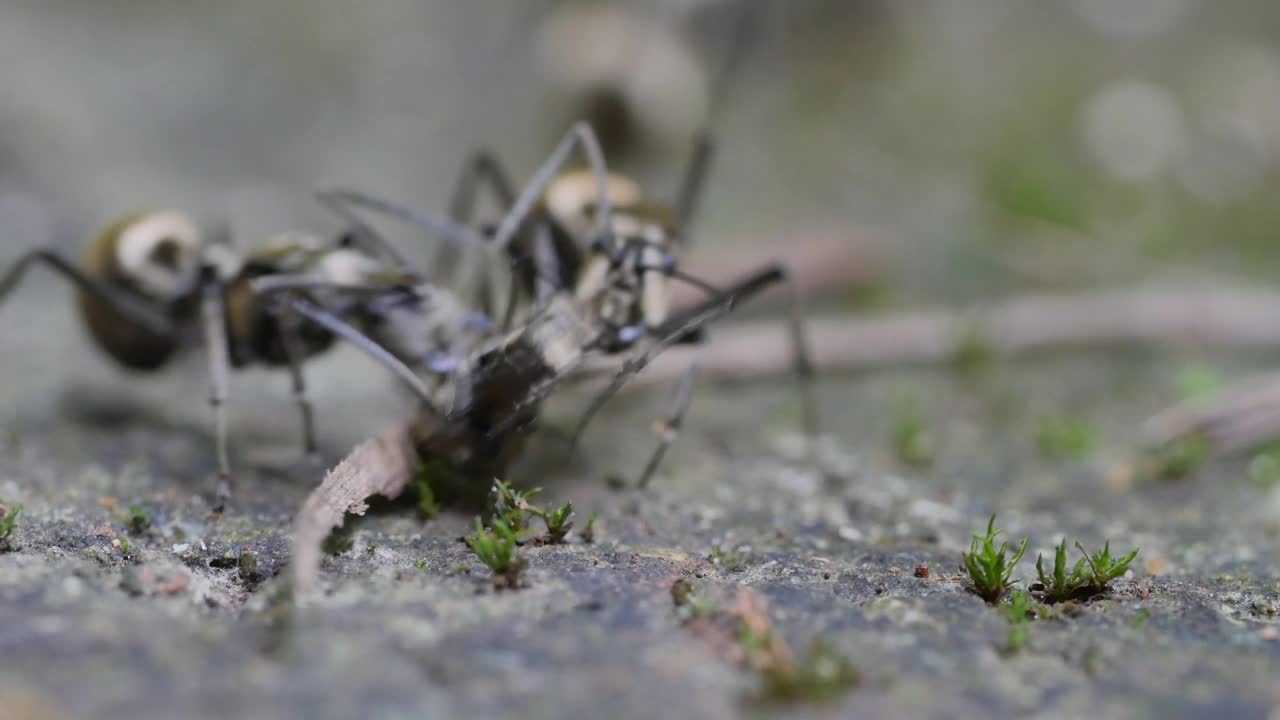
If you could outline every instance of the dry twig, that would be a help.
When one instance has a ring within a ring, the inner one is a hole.
[[[293,581],[296,594],[301,595],[311,588],[318,573],[322,544],[331,531],[342,526],[346,513],[363,514],[367,509],[367,499],[375,494],[394,499],[405,489],[411,480],[418,461],[410,436],[408,423],[388,429],[357,447],[326,475],[325,479],[309,496],[295,520],[292,556]]]
[[[942,308],[901,312],[879,317],[811,320],[808,326],[816,370],[829,373],[902,365],[946,362],[975,347],[996,355],[1013,355],[1073,347],[1144,344],[1181,344],[1199,346],[1268,347],[1280,346],[1280,293],[1226,288],[1151,288],[1123,291],[1025,296],[963,311]],[[720,379],[745,379],[780,375],[789,372],[792,362],[786,327],[779,321],[713,327],[713,339],[704,349],[674,348],[659,356],[631,383],[632,387],[673,382],[686,370],[695,352],[700,352],[704,375]],[[588,374],[612,373],[614,366],[606,360],[592,365]]]
[[[1151,446],[1168,445],[1190,437],[1200,437],[1206,442],[1208,450],[1216,454],[1224,454],[1257,447],[1280,436],[1280,373],[1267,373],[1239,381],[1217,391],[1211,397],[1179,403],[1150,418],[1143,426],[1144,439]]]

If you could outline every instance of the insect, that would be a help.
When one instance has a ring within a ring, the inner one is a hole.
[[[349,190],[333,191],[351,205],[390,214],[451,237],[453,243],[481,245],[495,257],[504,257],[514,270],[500,329],[509,333],[489,350],[493,366],[518,362],[547,369],[547,375],[530,384],[509,415],[492,426],[491,434],[506,432],[594,355],[627,356],[614,379],[590,404],[571,433],[575,444],[593,417],[626,382],[671,344],[701,341],[703,327],[745,299],[788,278],[782,264],[771,264],[724,288],[716,287],[678,268],[677,254],[687,244],[681,232],[697,205],[711,153],[710,137],[705,134],[693,148],[673,211],[646,197],[633,180],[607,171],[599,144],[589,125],[578,123],[570,130],[518,196],[494,154],[481,149],[464,166],[448,219]],[[645,485],[680,425],[687,410],[697,369],[695,362],[678,384],[671,413],[660,422],[659,450],[640,478]],[[479,233],[457,228],[457,222],[469,223],[481,181],[490,185],[500,204],[509,208],[500,223]],[[798,307],[794,302],[791,327],[796,367],[807,402],[807,421],[814,425],[808,380],[812,376]],[[702,303],[673,313],[668,306],[668,283],[674,280],[692,283],[707,295]],[[580,149],[587,159],[587,170],[564,170],[573,150]],[[507,345],[523,352],[502,352]]]
[[[148,374],[166,367],[180,353],[203,345],[208,357],[210,374],[210,402],[214,410],[219,477],[217,495],[221,504],[229,497],[231,476],[227,436],[226,404],[229,369],[255,365],[288,368],[302,421],[304,447],[309,455],[316,452],[314,418],[307,396],[302,363],[330,348],[336,336],[329,326],[308,320],[303,310],[312,309],[304,297],[287,304],[264,302],[251,285],[257,278],[279,276],[310,279],[332,287],[359,286],[386,273],[390,261],[350,242],[337,243],[302,233],[284,233],[264,241],[245,254],[235,252],[224,229],[205,234],[189,215],[172,209],[129,214],[110,224],[87,246],[79,267],[51,249],[34,249],[23,256],[0,277],[0,303],[18,285],[28,269],[36,265],[47,266],[74,285],[80,315],[95,344],[124,369]],[[417,377],[399,359],[365,348],[408,383],[417,383]],[[359,344],[361,337],[347,338]]]

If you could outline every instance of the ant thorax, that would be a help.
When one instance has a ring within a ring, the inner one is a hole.
[[[366,309],[372,316],[369,329],[371,338],[397,357],[430,373],[443,375],[451,373],[492,330],[492,324],[487,317],[471,311],[463,301],[450,291],[430,284],[422,284],[381,301],[369,303]]]
[[[542,364],[554,374],[563,372],[577,364],[583,356],[583,349],[590,346],[598,334],[598,330],[593,324],[585,321],[591,315],[582,313],[573,298],[559,294],[554,296],[530,318],[525,326],[511,333],[501,341],[500,353],[523,343],[536,348]]]

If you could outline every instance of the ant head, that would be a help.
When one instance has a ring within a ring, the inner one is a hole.
[[[168,210],[143,213],[116,223],[106,233],[114,235],[115,256],[120,270],[126,281],[147,296],[162,301],[175,300],[190,292],[196,283],[203,256],[203,241],[194,221],[184,213]]]
[[[595,225],[596,215],[599,205],[600,189],[595,175],[586,170],[573,170],[561,174],[549,186],[544,196],[544,205],[553,219],[577,238],[589,238]],[[642,201],[642,194],[637,183],[629,178],[609,172],[604,183],[610,206],[614,208],[625,207]]]

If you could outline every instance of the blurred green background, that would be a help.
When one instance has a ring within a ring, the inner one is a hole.
[[[743,11],[753,15],[740,63],[729,77],[713,123],[722,146],[699,230],[714,242],[743,233],[779,237],[809,223],[870,228],[902,258],[890,296],[972,298],[1019,287],[1118,285],[1164,273],[1234,274],[1265,282],[1274,274],[1276,157],[1280,144],[1280,7],[1268,2],[1211,3],[1193,0],[936,1],[802,0],[783,2],[659,0],[614,5],[631,16],[635,34],[652,26],[679,35],[712,68],[721,61]],[[125,209],[165,204],[231,214],[244,241],[289,224],[333,225],[305,196],[312,188],[339,183],[442,209],[466,149],[484,143],[497,150],[525,178],[566,126],[572,106],[549,58],[591,58],[592,40],[582,34],[558,35],[556,54],[547,52],[548,26],[575,3],[497,0],[367,3],[267,0],[191,4],[148,1],[60,2],[9,0],[0,11],[0,218],[5,228],[3,259],[41,241],[78,248],[94,227]],[[618,163],[669,188],[695,117],[672,120],[666,134]],[[677,100],[691,79],[663,62],[661,45],[636,42],[632,67]]]

